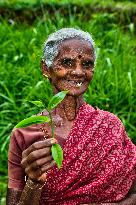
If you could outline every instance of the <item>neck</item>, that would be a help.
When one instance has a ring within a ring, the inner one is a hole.
[[[73,121],[75,118],[79,108],[80,108],[80,107],[84,102],[83,95],[78,96],[74,96],[66,95],[66,96],[63,101],[59,104],[55,110],[55,113],[62,117],[63,120]],[[55,88],[57,87],[53,86],[53,90],[54,94],[57,94],[59,91]]]
[[[56,113],[59,114],[62,118],[67,120],[70,121],[74,120],[76,116],[78,110],[80,106],[84,103],[83,96],[77,96],[79,97],[71,96],[66,96],[64,100],[60,103],[56,109]]]
[[[71,121],[75,119],[77,113],[79,108],[84,102],[83,97],[81,96],[77,97],[73,96],[66,96],[62,103],[58,106],[58,107],[60,111],[60,113],[59,113],[61,117],[65,118],[69,121]]]

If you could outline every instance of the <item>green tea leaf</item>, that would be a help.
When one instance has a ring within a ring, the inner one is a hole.
[[[49,102],[48,107],[48,109],[49,111],[56,107],[65,97],[68,92],[69,91],[63,91],[61,92],[60,92],[53,96]]]
[[[53,144],[51,148],[52,156],[58,167],[59,169],[61,167],[63,159],[63,151],[60,145],[58,144]]]
[[[38,124],[46,122],[49,122],[50,120],[51,119],[47,116],[32,116],[30,117],[25,119],[19,122],[15,127],[16,128],[21,128],[34,124]]]
[[[44,105],[42,101],[28,101],[31,103],[37,106],[38,107],[42,107],[40,108],[44,107]]]

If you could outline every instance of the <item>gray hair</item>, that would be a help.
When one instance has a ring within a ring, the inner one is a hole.
[[[79,29],[71,28],[63,28],[49,35],[48,39],[47,40],[44,44],[43,55],[43,59],[44,59],[47,66],[49,68],[51,67],[55,58],[58,54],[59,50],[59,47],[65,39],[66,40],[73,38],[79,38],[85,40],[91,44],[93,48],[94,52],[94,57],[96,61],[96,56],[95,45],[94,41],[91,35],[87,32],[85,32]]]

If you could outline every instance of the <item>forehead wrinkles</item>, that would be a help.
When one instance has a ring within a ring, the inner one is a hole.
[[[77,54],[82,56],[82,57],[87,55],[88,56],[94,57],[92,56],[94,56],[93,49],[92,49],[90,44],[88,43],[84,44],[86,43],[75,42],[74,40],[74,44],[71,42],[67,43],[69,42],[65,42],[60,45],[59,50],[58,57],[60,57],[64,55],[70,56],[70,55],[74,56],[72,55],[77,55]]]

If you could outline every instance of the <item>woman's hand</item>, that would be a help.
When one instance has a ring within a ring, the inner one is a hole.
[[[50,137],[50,139],[46,139],[43,141],[39,141],[34,143],[25,150],[22,153],[22,159],[21,164],[22,166],[25,170],[26,175],[32,180],[38,182],[44,182],[46,179],[46,172],[52,168],[55,164],[55,162],[52,157],[51,154],[51,148],[52,144],[57,143],[57,141],[56,139],[52,140]]]

